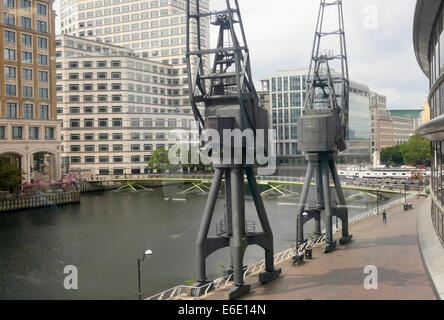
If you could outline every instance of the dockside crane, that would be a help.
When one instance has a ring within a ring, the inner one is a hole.
[[[342,236],[339,241],[342,245],[350,242],[352,238],[348,231],[348,212],[344,195],[335,163],[336,153],[345,151],[347,147],[346,142],[348,129],[349,107],[349,75],[346,44],[342,0],[333,1],[321,0],[319,9],[307,83],[308,89],[302,117],[298,118],[298,150],[304,152],[308,163],[304,185],[301,194],[297,216],[297,244],[304,242],[304,224],[311,219],[315,219],[315,235],[321,235],[321,219],[323,220],[326,230],[326,239],[325,254],[335,250],[336,242],[333,238],[333,217],[335,216],[342,221]],[[332,18],[326,13],[327,8],[329,14],[333,12],[338,18],[338,29],[325,31],[327,18]],[[316,176],[316,204],[307,203],[311,180]],[[337,199],[337,203],[332,201],[330,186],[330,172],[334,182]],[[338,52],[324,49],[325,42],[329,45],[332,41],[338,41]],[[333,64],[338,70],[331,70]]]
[[[253,82],[250,64],[250,57],[239,7],[237,0],[223,0],[225,9],[213,12],[203,9],[200,0],[187,1],[186,5],[187,15],[187,45],[186,52],[191,105],[196,120],[202,129],[210,129],[217,130],[222,138],[224,130],[249,130],[268,129],[267,112],[259,107],[257,94]],[[229,294],[229,299],[236,299],[249,292],[250,286],[244,284],[244,269],[243,258],[248,245],[258,245],[265,250],[265,271],[259,275],[260,283],[267,283],[277,278],[282,270],[274,268],[273,235],[259,191],[254,172],[255,164],[248,164],[244,160],[239,165],[232,156],[230,163],[214,164],[214,175],[204,212],[196,243],[197,261],[197,281],[199,287],[209,283],[206,276],[206,259],[211,253],[228,246],[231,253],[231,271],[234,285]],[[258,232],[247,228],[245,218],[245,192],[244,175],[246,175],[249,189],[253,198],[262,230]],[[210,227],[223,178],[225,178],[225,219],[215,236],[209,236]],[[201,27],[209,23],[218,33],[216,48],[207,48],[201,35]],[[242,143],[242,155],[251,146]],[[221,142],[219,149],[224,149]]]

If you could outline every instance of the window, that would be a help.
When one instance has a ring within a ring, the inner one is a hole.
[[[80,145],[71,145],[70,147],[70,151],[73,152],[80,152],[81,150],[81,149]]]
[[[37,13],[41,15],[46,16],[47,14],[47,6],[43,4],[37,3]]]
[[[113,127],[121,127],[122,125],[122,118],[113,118],[112,123]]]
[[[39,94],[39,98],[42,99],[48,99],[48,88],[39,88],[38,90]]]
[[[5,42],[9,43],[13,43],[17,42],[15,40],[15,32],[7,30],[5,30],[4,33]]]
[[[11,103],[7,102],[6,105],[6,117],[11,118],[17,118],[17,104],[15,103]]]
[[[48,39],[46,38],[39,37],[37,38],[38,42],[38,48],[41,49],[48,49]]]
[[[22,27],[28,29],[32,29],[32,25],[31,18],[22,16],[21,19],[21,23]]]
[[[14,8],[15,8],[15,0],[4,0],[3,2],[5,7]]]
[[[22,33],[21,36],[22,47],[23,46],[32,46],[32,37],[31,35]]]
[[[46,71],[38,71],[38,81],[43,82],[48,82],[48,72]]]
[[[33,119],[33,112],[34,106],[31,104],[23,104],[23,118],[28,119]]]
[[[42,54],[38,54],[38,64],[43,65],[48,65],[48,60],[47,55]]]
[[[37,23],[37,30],[41,32],[45,32],[46,34],[47,30],[47,23],[44,21],[42,21],[38,20]]]
[[[108,119],[99,119],[98,122],[98,126],[101,127],[107,127],[108,125]]]
[[[76,128],[80,127],[80,119],[70,119],[70,127],[72,128]]]
[[[28,98],[32,98],[33,96],[33,87],[29,86],[23,86],[22,90],[23,96],[23,97]]]
[[[32,63],[33,59],[32,61],[32,52],[22,51],[22,62],[25,63]]]
[[[5,128],[4,126],[0,126],[0,139],[5,139]]]
[[[23,137],[23,127],[15,126],[13,126],[12,129],[12,138],[15,139],[22,139]]]
[[[21,0],[21,8],[24,9],[31,8],[31,0]]]
[[[40,139],[39,138],[39,127],[29,127],[29,139],[34,140]]]
[[[40,105],[39,107],[39,111],[40,119],[49,119],[49,106],[47,105]]]
[[[17,94],[16,89],[16,85],[6,84],[5,87],[5,92],[6,96],[16,96]]]
[[[32,74],[32,69],[27,69],[23,68],[22,71],[22,80],[31,80],[33,79]]]
[[[14,79],[16,78],[16,68],[14,67],[9,66],[5,66],[5,78]]]
[[[13,49],[5,48],[4,51],[4,59],[6,60],[10,60],[15,61],[16,59],[16,51]]]
[[[123,145],[119,144],[115,144],[114,146],[113,144],[113,151],[123,151]]]
[[[5,11],[4,16],[4,23],[10,25],[15,25],[15,16],[13,14],[7,13]]]
[[[94,127],[94,119],[84,119],[84,127]]]

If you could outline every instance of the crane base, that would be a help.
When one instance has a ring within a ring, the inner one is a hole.
[[[239,286],[234,286],[228,293],[228,299],[231,300],[235,300],[240,298],[248,294],[251,288],[251,286],[249,285],[241,285]]]
[[[261,284],[266,284],[275,280],[278,278],[282,271],[280,267],[279,269],[275,269],[274,271],[268,272],[270,271],[264,272],[259,274],[259,280]]]
[[[327,254],[332,252],[336,250],[336,241],[331,242],[333,243],[327,243],[324,248],[324,253]]]
[[[342,245],[346,244],[350,242],[351,242],[353,235],[347,235],[349,236],[344,236],[339,239],[339,243]]]

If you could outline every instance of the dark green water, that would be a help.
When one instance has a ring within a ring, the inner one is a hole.
[[[108,192],[84,195],[80,204],[0,214],[0,299],[137,299],[137,258],[147,249],[151,249],[155,254],[142,263],[142,287],[144,296],[149,296],[189,280],[194,272],[194,244],[206,198],[203,194],[178,195],[184,186],[170,186],[149,192],[117,194]],[[293,246],[295,238],[295,226],[296,198],[284,199],[269,198],[264,201],[275,238],[275,253]],[[220,271],[218,263],[229,264],[229,252],[226,248],[209,257],[207,264],[209,278],[217,277]],[[63,284],[64,277],[63,270],[66,265],[75,265],[78,269],[79,275],[78,290],[65,290]],[[351,216],[376,206],[374,198],[365,194],[349,203]],[[255,263],[263,258],[263,252],[258,246],[247,249],[245,264]],[[246,211],[248,220],[258,221],[252,199],[247,197]],[[217,204],[217,213],[210,231],[215,232],[215,223],[221,220],[223,215],[223,195]],[[186,198],[186,201],[171,201],[164,198]],[[347,196],[360,192],[347,190]],[[305,231],[311,232],[309,225]]]

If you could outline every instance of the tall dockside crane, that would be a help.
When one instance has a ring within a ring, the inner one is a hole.
[[[321,218],[324,222],[326,230],[326,241],[325,254],[333,251],[336,247],[336,243],[333,239],[333,216],[338,217],[342,222],[342,236],[339,241],[342,244],[348,243],[352,237],[348,231],[348,212],[344,195],[335,163],[335,155],[339,152],[345,151],[348,128],[349,102],[349,79],[342,0],[333,1],[321,0],[320,5],[309,71],[307,80],[308,88],[302,117],[298,119],[298,150],[305,153],[308,164],[305,180],[301,195],[297,217],[297,243],[304,242],[304,224],[311,219],[315,219],[315,233],[319,235],[321,231]],[[338,17],[338,30],[328,31],[324,30],[327,18],[326,9],[330,13],[334,12]],[[316,177],[316,205],[306,205],[311,181],[314,173]],[[339,41],[338,52],[328,51],[322,51],[326,42],[328,46],[336,37]],[[330,191],[330,171],[335,187],[338,204],[333,202]],[[338,70],[332,70],[332,66],[337,67]]]
[[[187,57],[191,106],[195,117],[201,128],[218,130],[220,138],[224,136],[223,130],[252,129],[255,135],[258,129],[268,129],[267,112],[258,106],[258,98],[252,79],[249,53],[241,16],[237,0],[224,0],[225,9],[215,12],[203,12],[200,0],[187,1]],[[234,286],[229,295],[229,299],[236,299],[249,292],[250,286],[244,284],[243,276],[244,272],[243,258],[248,245],[258,245],[265,250],[265,271],[258,276],[261,283],[267,283],[277,278],[282,270],[274,268],[273,243],[273,235],[258,188],[254,172],[254,164],[247,164],[244,157],[240,164],[233,157],[235,149],[231,149],[230,163],[214,164],[215,171],[204,212],[196,244],[197,258],[197,281],[199,285],[207,284],[206,269],[206,258],[214,252],[228,246],[231,253],[231,271],[233,275]],[[246,175],[251,193],[263,231],[247,230],[245,218],[245,193],[244,174]],[[223,178],[225,178],[225,220],[216,236],[209,237],[209,230]],[[203,40],[201,36],[201,27],[209,21],[211,26],[219,30],[216,48],[203,49]],[[243,156],[252,146],[244,142],[241,147]],[[212,66],[206,68],[206,62],[212,61]],[[224,150],[222,141],[217,147]],[[199,109],[205,110],[203,116]],[[192,69],[194,63],[197,67]],[[206,145],[211,146],[211,142]]]

